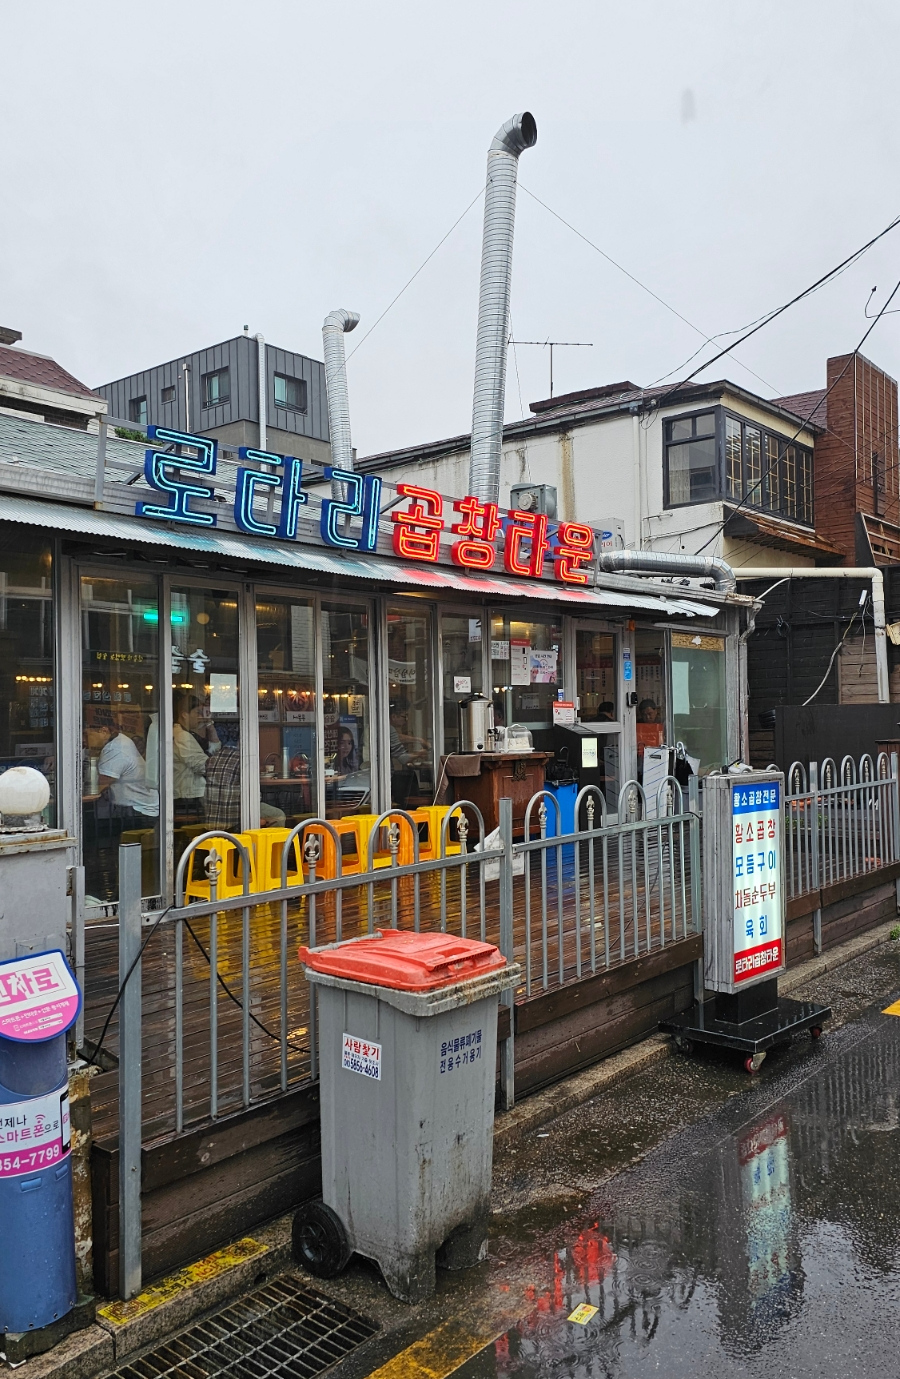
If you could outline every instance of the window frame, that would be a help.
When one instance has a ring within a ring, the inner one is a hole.
[[[275,372],[273,376],[273,384],[274,404],[277,409],[306,415],[308,411],[308,387],[305,379],[279,372]],[[277,385],[280,380],[287,384],[292,384],[296,386],[300,395],[300,403],[296,405],[287,401],[279,401],[277,394],[278,390]]]
[[[674,509],[714,502],[741,504],[751,511],[768,515],[811,529],[815,528],[815,468],[814,447],[806,446],[758,421],[749,419],[720,405],[712,409],[708,407],[664,418],[663,446],[664,460],[663,488],[665,509]],[[674,423],[694,420],[711,412],[715,414],[716,467],[718,491],[715,497],[674,502],[671,495],[669,456],[670,449],[695,439],[671,440],[671,429]],[[729,421],[740,427],[741,494],[733,495],[728,492],[728,458],[726,452],[726,437]],[[748,428],[760,435],[760,467],[763,478],[762,502],[747,497],[749,481],[746,432]],[[793,450],[793,512],[789,511],[786,497],[789,481],[788,450]],[[772,472],[769,448],[769,441],[774,441],[778,451],[777,462]]]
[[[160,404],[164,406],[174,405],[177,401],[177,384],[162,385],[160,392]],[[166,395],[171,393],[171,397]]]
[[[210,410],[230,403],[230,369],[228,364],[206,372],[201,375],[202,399],[203,410]],[[211,380],[215,378],[222,378],[224,375],[227,385],[227,392],[214,400],[210,400],[209,389]]]
[[[149,416],[148,399],[146,394],[135,397],[129,398],[128,402],[129,414],[129,420],[133,423],[137,425],[145,426],[149,424]],[[143,415],[140,414],[143,408]]]

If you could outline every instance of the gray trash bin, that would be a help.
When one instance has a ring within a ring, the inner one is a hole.
[[[390,1291],[403,1301],[418,1302],[434,1292],[436,1262],[448,1268],[469,1268],[485,1256],[491,1185],[498,1004],[500,992],[516,984],[520,972],[491,945],[444,934],[417,934],[387,929],[378,935],[299,953],[317,993],[323,1187],[323,1201],[304,1204],[294,1219],[294,1246],[297,1259],[320,1278],[338,1274],[354,1251],[378,1262]]]

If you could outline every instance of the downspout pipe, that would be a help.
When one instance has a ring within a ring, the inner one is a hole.
[[[498,502],[499,496],[514,231],[518,161],[520,154],[537,143],[537,127],[533,116],[528,111],[511,117],[497,132],[488,150],[473,406],[469,493],[483,501]]]
[[[739,579],[772,579],[781,581],[788,579],[866,579],[871,581],[875,640],[878,703],[889,703],[890,699],[885,620],[884,584],[882,571],[876,567],[777,567],[744,567],[735,576]]]
[[[258,399],[259,421],[259,438],[258,447],[260,451],[266,452],[267,414],[267,387],[266,348],[265,339],[261,333],[256,333],[255,338],[257,343],[258,363]]]
[[[662,576],[713,578],[718,592],[734,592],[736,575],[731,566],[719,557],[672,553],[628,550],[622,551],[601,551],[598,560],[598,570],[610,573],[632,573]]]

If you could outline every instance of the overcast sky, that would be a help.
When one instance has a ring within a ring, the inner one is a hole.
[[[502,121],[525,108],[538,120],[539,143],[520,160],[520,182],[700,329],[709,334],[738,327],[788,298],[881,229],[900,211],[900,6],[890,0],[753,0],[659,0],[425,4],[198,0],[26,5],[2,0],[0,323],[23,330],[25,345],[55,357],[91,386],[240,333],[245,323],[272,343],[320,358],[322,317],[340,305],[361,313],[352,348],[478,193],[489,142]],[[353,434],[360,455],[465,431],[470,424],[482,210],[480,199],[348,365]],[[676,369],[702,338],[519,190],[511,322],[517,339],[590,341],[594,348],[557,351],[556,392],[626,379],[645,385]],[[712,370],[769,396],[823,385],[826,359],[859,343],[869,289],[882,302],[900,277],[900,227],[856,265]],[[510,358],[506,418],[514,419],[550,390],[547,350],[520,347]],[[867,343],[866,354],[896,376],[900,370],[900,321],[887,315]]]

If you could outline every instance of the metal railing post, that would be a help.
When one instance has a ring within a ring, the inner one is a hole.
[[[502,797],[499,802],[499,823],[500,843],[503,854],[500,860],[499,893],[500,915],[500,949],[507,962],[512,962],[514,958],[513,907],[513,852],[512,799]],[[509,1034],[502,1042],[500,1053],[500,1091],[502,1109],[507,1110],[513,1107],[515,1098],[514,1035],[514,990],[510,989],[501,994],[501,1001],[509,1009]]]
[[[142,996],[140,951],[141,943],[141,844],[128,844],[119,847],[119,986],[124,988],[119,1006],[119,1285],[121,1299],[128,1300],[140,1291],[142,1280],[141,1240],[142,1032]]]
[[[892,861],[900,860],[900,774],[897,769],[900,765],[900,758],[897,753],[892,753],[890,758],[891,766],[891,787],[893,836]],[[895,882],[897,911],[900,912],[900,878]]]
[[[95,473],[95,484],[94,503],[95,507],[102,507],[104,493],[106,454],[108,430],[108,424],[105,418],[100,418]]]
[[[813,915],[814,955],[819,956],[822,951],[822,921],[821,898],[819,804],[819,785],[818,762],[809,761],[809,798],[812,815],[810,835],[811,853],[812,888],[819,901]]]
[[[701,854],[701,821],[699,779],[694,773],[688,779],[688,806],[691,817],[689,822],[690,838],[691,892],[691,903],[694,932],[703,933]],[[702,1004],[705,992],[704,958],[702,954],[694,964],[694,997],[698,1004]]]

